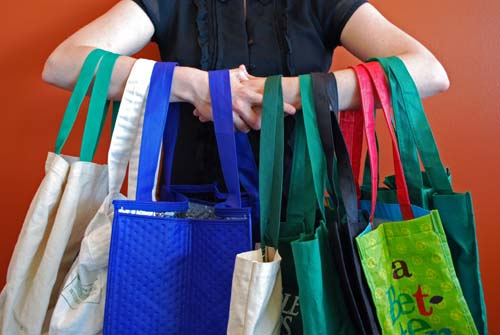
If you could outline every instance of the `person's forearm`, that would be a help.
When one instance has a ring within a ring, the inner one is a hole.
[[[339,110],[356,109],[360,106],[359,89],[353,69],[343,69],[345,70],[335,71],[335,75],[337,82],[339,105]],[[288,103],[299,109],[301,108],[300,86],[298,77],[285,77],[282,82],[283,84],[283,90],[284,102]]]
[[[43,80],[48,83],[67,90],[73,90],[84,61],[87,56],[95,47],[85,46],[65,46],[63,45],[58,48],[50,55],[45,64],[42,75]],[[118,58],[114,68],[108,92],[108,98],[112,100],[120,100],[124,90],[126,82],[135,61],[134,57],[122,56]]]
[[[427,58],[420,55],[407,54],[398,56],[403,60],[417,87],[422,99],[436,94],[446,90],[449,86],[448,78],[445,71],[439,62],[432,58]],[[337,82],[339,106],[339,110],[356,110],[360,108],[359,88],[356,77],[352,69],[343,69],[334,72]],[[298,77],[283,78],[283,88],[284,100],[297,108],[301,108],[300,93],[300,87]]]
[[[73,90],[81,68],[86,56],[95,48],[86,46],[74,46],[72,47],[63,47],[56,49],[46,62],[42,76],[43,80],[51,84],[67,90]],[[194,101],[196,93],[195,85],[208,80],[205,72],[197,69],[186,67],[177,67],[174,73],[174,79],[171,91],[171,102],[177,102],[184,101],[189,102]],[[114,67],[108,92],[108,98],[112,100],[120,100],[123,94],[126,83],[136,59],[128,56],[120,56],[117,61]]]

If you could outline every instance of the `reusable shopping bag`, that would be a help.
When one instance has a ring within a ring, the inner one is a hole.
[[[49,335],[102,334],[106,289],[109,248],[114,209],[112,201],[127,199],[120,192],[129,161],[136,146],[140,122],[143,114],[152,71],[155,62],[143,59],[138,59],[133,66],[125,87],[108,154],[108,194],[98,211],[86,229],[78,255],[65,279],[63,287],[57,301],[50,323]],[[129,186],[133,183],[129,178]]]
[[[231,282],[236,254],[251,250],[251,225],[250,210],[242,207],[237,165],[229,76],[229,71],[215,71],[209,73],[211,95],[216,135],[224,178],[228,191],[227,200],[213,207],[193,202],[188,202],[186,197],[174,192],[170,192],[171,201],[156,201],[158,168],[163,134],[168,135],[172,115],[178,114],[178,104],[169,104],[170,91],[175,63],[156,63],[153,70],[144,119],[135,201],[114,201],[115,211],[111,237],[106,301],[103,333],[108,334],[222,334],[226,332],[229,312]],[[172,147],[164,147],[163,150],[167,156]]]
[[[327,216],[325,206],[325,192],[327,177],[327,165],[320,138],[314,102],[311,75],[299,75],[302,104],[302,112],[296,113],[295,143],[294,154],[302,164],[292,167],[292,179],[296,176],[313,187],[304,186],[299,192],[294,192],[293,188],[299,184],[294,180],[289,194],[288,209],[297,212],[300,207],[304,207],[305,226],[313,225],[300,238],[291,242],[294,262],[298,285],[302,320],[304,334],[355,334],[355,329],[350,318],[343,294],[341,289],[339,276],[335,269],[329,232],[332,221],[332,216]],[[310,207],[306,204],[312,201]],[[301,206],[300,202],[306,203]]]
[[[438,209],[450,249],[456,273],[469,308],[474,319],[477,328],[480,334],[488,334],[486,310],[479,266],[479,258],[471,193],[454,193],[450,180],[451,176],[448,170],[444,168],[439,152],[426,116],[416,87],[403,62],[397,57],[375,59],[382,65],[389,80],[393,99],[394,117],[403,166],[408,182],[408,186],[412,202],[428,209]],[[386,184],[393,190],[392,177],[388,177]],[[420,173],[419,155],[422,160],[424,171]]]
[[[375,310],[369,289],[362,268],[355,243],[355,237],[361,233],[367,226],[367,221],[364,214],[358,211],[356,189],[348,152],[337,118],[338,110],[338,100],[336,79],[333,73],[311,73],[319,131],[327,163],[327,172],[331,190],[330,194],[333,194],[335,212],[329,211],[332,218],[332,223],[329,227],[333,254],[336,270],[339,276],[343,296],[355,329],[355,334],[380,334]],[[361,110],[354,113],[362,114]]]
[[[78,111],[94,75],[95,69],[100,61],[99,70],[92,90],[89,108],[89,113],[94,110],[107,111],[106,97],[113,65],[118,55],[107,53],[101,50],[95,50],[90,53],[83,66],[73,93],[67,107],[56,142],[55,152],[48,154],[45,166],[46,174],[30,206],[9,265],[6,284],[0,296],[0,326],[2,334],[40,334],[48,329],[51,313],[64,278],[78,252],[84,231],[107,194],[107,170],[105,166],[91,163],[99,138],[106,113],[102,113],[102,118],[97,120],[87,118],[80,154],[80,158],[60,155],[61,151],[75,121]]]
[[[367,139],[371,172],[371,199],[370,224],[364,232],[356,239],[364,271],[368,281],[376,307],[379,321],[384,334],[412,334],[425,331],[430,334],[478,334],[464,298],[453,267],[451,256],[444,233],[438,211],[434,210],[429,212],[416,206],[411,206],[390,113],[390,100],[387,86],[382,76],[377,75],[382,69],[378,63],[369,63],[354,67],[360,86],[366,135]],[[372,83],[380,101],[393,146],[393,155],[395,168],[396,192],[399,204],[389,204],[377,201],[378,175],[378,155],[375,143],[374,101]]]
[[[282,292],[282,285],[280,265],[281,257],[275,248],[266,246],[265,238],[261,237],[262,249],[250,251],[238,254],[236,258],[232,284],[230,310],[227,335],[243,335],[264,334],[275,335],[280,334],[281,326]],[[264,94],[261,132],[260,163],[259,177],[261,197],[261,227],[260,231],[262,235],[267,235],[276,247],[279,235],[283,172],[283,154],[284,148],[283,125],[283,118],[277,117],[283,113],[283,99],[281,83],[281,76],[273,76],[266,79]],[[269,221],[278,223],[270,226],[275,229],[268,229]]]

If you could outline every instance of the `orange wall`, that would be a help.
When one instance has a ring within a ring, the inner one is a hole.
[[[423,42],[441,60],[448,72],[452,86],[447,93],[425,100],[425,106],[445,163],[452,168],[455,187],[461,191],[470,190],[474,198],[483,277],[492,334],[500,333],[500,293],[498,289],[500,274],[495,263],[498,247],[496,240],[495,208],[498,204],[493,190],[500,190],[500,130],[500,70],[496,63],[500,54],[500,1],[433,0],[371,0],[374,4],[393,22]],[[43,175],[43,166],[47,151],[52,150],[58,128],[69,94],[43,83],[40,78],[44,62],[53,48],[68,35],[110,7],[116,1],[106,0],[86,0],[60,1],[31,1],[28,7],[12,1],[3,4],[5,16],[2,20],[0,59],[0,88],[3,114],[0,124],[0,138],[2,158],[0,165],[0,200],[3,219],[0,228],[0,286],[4,285],[7,266],[30,201]],[[338,50],[335,68],[344,67],[356,61],[342,50]],[[71,154],[78,154],[77,140],[81,137],[81,119],[75,135],[64,152]],[[141,55],[155,58],[158,52],[150,45]],[[105,148],[99,148],[98,161],[105,162]],[[384,166],[385,171],[389,171],[390,166]]]

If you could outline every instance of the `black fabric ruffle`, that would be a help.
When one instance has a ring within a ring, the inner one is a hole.
[[[209,70],[211,66],[212,60],[211,48],[210,37],[210,28],[211,26],[210,21],[209,0],[194,0],[195,6],[197,7],[197,11],[196,22],[198,30],[198,43],[200,47],[201,51],[200,65],[202,70]]]
[[[287,72],[286,75],[294,76],[296,73],[292,58],[292,45],[289,33],[288,26],[289,18],[288,20],[290,5],[290,0],[279,0],[279,7],[277,13],[277,20],[279,28],[281,42],[282,51],[284,55],[285,64]],[[259,0],[263,3],[270,0]]]

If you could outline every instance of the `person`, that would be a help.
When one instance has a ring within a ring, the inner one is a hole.
[[[44,81],[69,90],[73,87],[84,59],[93,48],[100,48],[123,55],[118,60],[113,73],[109,93],[109,99],[119,100],[135,60],[132,56],[152,40],[158,44],[162,61],[177,61],[180,65],[175,69],[171,100],[183,102],[180,127],[175,155],[172,182],[182,184],[198,184],[211,182],[218,177],[218,162],[212,124],[208,121],[212,120],[207,70],[231,69],[231,87],[235,128],[244,132],[260,129],[262,99],[265,77],[276,74],[283,74],[284,113],[292,114],[301,107],[298,75],[313,72],[325,72],[329,70],[335,48],[341,45],[360,60],[376,57],[397,56],[405,63],[422,97],[431,96],[447,89],[449,81],[443,66],[426,47],[387,20],[376,8],[365,0],[121,0],[106,13],[85,26],[62,42],[47,59],[42,76]],[[353,69],[343,69],[334,72],[338,85],[339,110],[359,108],[359,90]],[[256,155],[258,155],[258,131],[250,131],[250,138]],[[294,118],[286,118],[286,135],[289,139]],[[288,162],[292,150],[288,142],[287,152]]]

